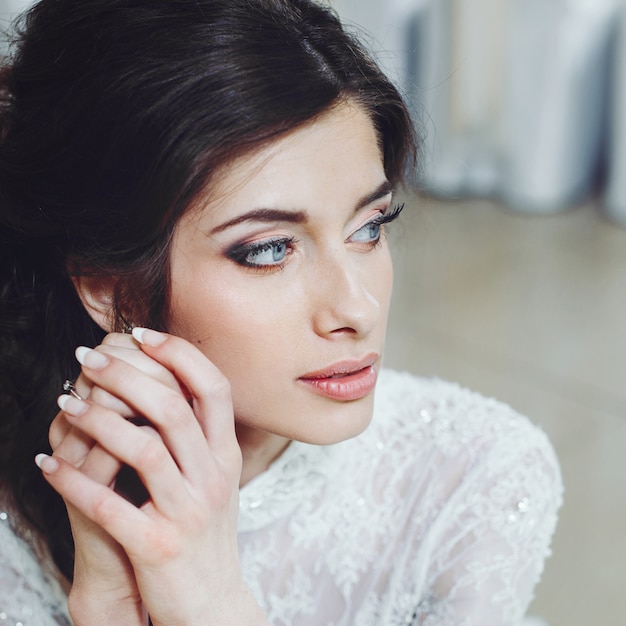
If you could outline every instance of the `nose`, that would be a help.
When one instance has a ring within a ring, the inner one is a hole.
[[[325,265],[324,271],[313,278],[316,284],[314,291],[313,316],[315,332],[320,336],[335,337],[350,335],[357,337],[366,336],[374,330],[379,322],[384,309],[381,300],[384,296],[375,292],[380,291],[380,277],[373,276],[355,262],[343,257]],[[386,285],[385,292],[390,289]]]

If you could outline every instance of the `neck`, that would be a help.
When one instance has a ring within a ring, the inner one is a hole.
[[[285,450],[289,443],[289,439],[236,423],[236,434],[242,453],[243,464],[240,482],[240,488],[260,474],[268,469],[271,463]]]

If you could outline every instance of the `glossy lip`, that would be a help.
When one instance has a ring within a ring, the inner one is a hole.
[[[373,391],[377,378],[377,373],[373,366],[380,356],[373,353],[359,360],[346,360],[335,363],[327,367],[301,376],[298,380],[316,393],[331,399],[341,401],[350,401],[363,398]]]

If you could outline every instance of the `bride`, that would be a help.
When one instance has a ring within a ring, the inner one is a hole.
[[[510,408],[451,384],[380,369],[393,275],[386,232],[402,211],[393,193],[414,167],[416,141],[402,97],[328,8],[306,0],[41,0],[21,21],[13,50],[3,69],[0,162],[1,303],[0,624],[249,625],[513,625],[521,622],[548,553],[561,496],[559,467],[546,436]]]

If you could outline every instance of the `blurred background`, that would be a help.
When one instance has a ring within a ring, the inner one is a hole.
[[[395,232],[396,281],[386,356],[387,366],[451,380],[507,402],[541,426],[551,438],[561,462],[567,492],[550,559],[530,610],[555,626],[624,626],[626,622],[626,226],[626,36],[626,2],[611,0],[333,0],[336,10],[366,42],[409,100],[422,137],[421,195],[408,195],[403,227]]]
[[[346,21],[356,25],[387,72],[406,95],[424,136],[422,181],[424,189],[440,197],[492,197],[524,213],[549,214],[577,204],[597,192],[606,215],[626,225],[626,176],[626,135],[626,41],[619,34],[626,26],[626,13],[623,0],[333,0],[333,4]]]
[[[396,283],[386,359],[387,366],[451,380],[507,402],[541,426],[551,438],[562,464],[566,493],[553,550],[531,610],[554,626],[625,626],[626,616],[626,38],[625,0],[329,0],[353,30],[363,38],[408,99],[422,136],[421,195],[408,195],[403,228],[395,231]],[[7,25],[11,15],[31,3],[24,0],[0,0],[0,22]]]

